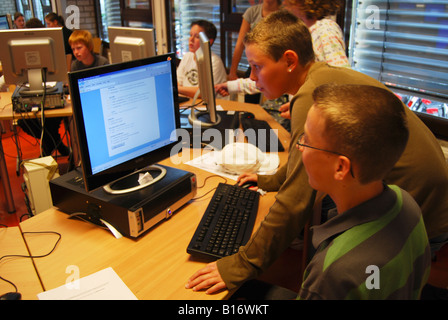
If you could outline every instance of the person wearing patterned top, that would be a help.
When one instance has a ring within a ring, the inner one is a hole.
[[[327,62],[329,65],[343,67],[350,67],[345,51],[345,45],[342,31],[338,24],[330,17],[334,15],[340,10],[342,4],[340,0],[285,0],[284,5],[286,9],[293,13],[302,20],[309,29],[311,34],[314,52],[316,57],[316,61],[320,61]]]

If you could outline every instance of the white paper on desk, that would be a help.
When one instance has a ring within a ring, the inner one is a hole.
[[[111,267],[110,267],[95,273],[54,289],[43,292],[37,295],[39,300],[137,300],[136,296],[135,296]]]

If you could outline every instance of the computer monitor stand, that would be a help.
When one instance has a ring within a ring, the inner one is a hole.
[[[193,107],[188,118],[190,124],[194,126],[202,126],[208,128],[214,127],[218,126],[222,119],[213,107],[211,111],[208,106],[206,111],[201,111],[195,112],[194,107]],[[192,102],[192,106],[195,106],[201,90],[197,90],[193,98]]]
[[[106,192],[112,194],[123,194],[139,190],[153,184],[162,179],[166,174],[166,170],[164,167],[153,165],[146,168],[141,169],[118,179],[104,186],[103,187]]]
[[[181,129],[186,130],[189,134],[190,139],[189,143],[190,147],[195,148],[205,147],[205,145],[209,145],[215,149],[220,150],[228,143],[233,141],[235,134],[235,130],[238,129],[238,111],[216,111],[218,118],[219,116],[220,121],[209,126],[201,125],[201,122],[190,122],[189,118],[192,111],[191,109],[187,110],[182,110],[180,114],[180,121]],[[202,117],[208,117],[208,115],[199,115]]]

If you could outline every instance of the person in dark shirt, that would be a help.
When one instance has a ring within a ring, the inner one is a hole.
[[[30,18],[26,23],[26,28],[44,28],[44,24],[37,18]]]
[[[69,29],[65,26],[65,23],[63,17],[53,12],[51,12],[45,16],[45,22],[47,26],[47,27],[51,28],[62,27],[64,42],[65,51],[67,59],[67,65],[68,71],[70,71],[71,63],[75,60],[75,56],[74,56],[70,45],[68,41],[69,38],[73,31]]]
[[[101,66],[109,64],[108,59],[103,56],[95,54],[93,51],[93,41],[92,36],[90,32],[86,30],[75,30],[72,34],[69,39],[69,43],[71,47],[76,58],[76,60],[72,62],[71,71],[75,71],[89,68]]]

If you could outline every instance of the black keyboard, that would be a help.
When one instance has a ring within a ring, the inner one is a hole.
[[[195,232],[187,249],[187,253],[197,256],[216,259],[236,253],[241,245],[245,245],[250,238],[258,211],[259,193],[236,185],[220,183],[215,191],[213,196]]]
[[[251,142],[250,135],[245,131],[249,129],[254,129],[256,140],[256,146],[263,152],[281,152],[285,150],[281,143],[278,137],[267,122],[263,120],[258,120],[254,118],[246,118],[242,117],[241,120],[241,125],[244,131],[248,137],[248,142]],[[271,137],[273,141],[278,141],[274,144],[271,144]]]

